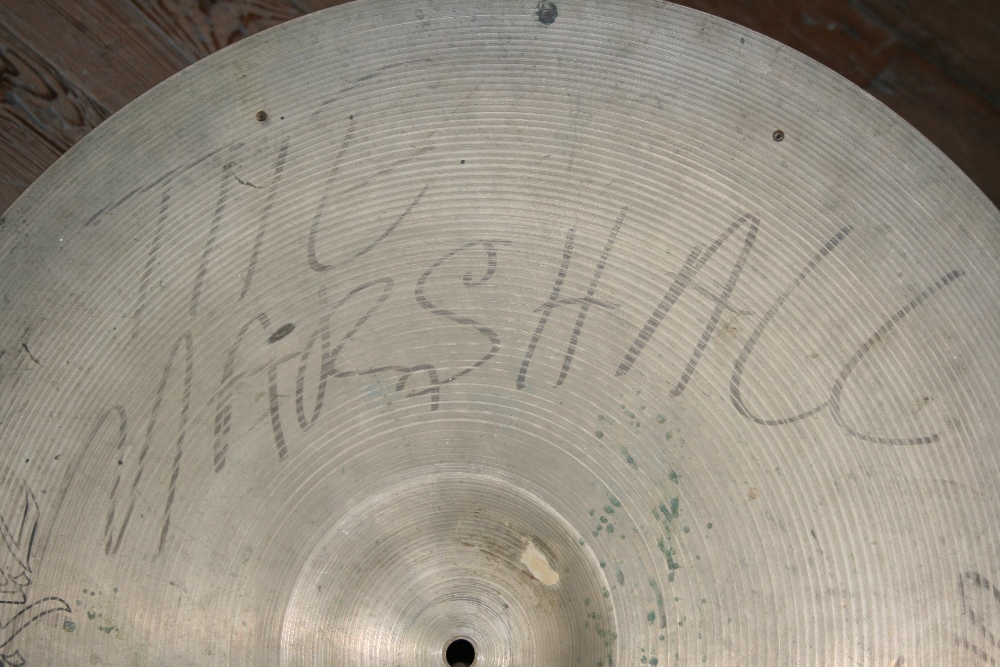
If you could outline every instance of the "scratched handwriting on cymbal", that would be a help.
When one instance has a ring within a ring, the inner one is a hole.
[[[962,607],[962,616],[968,621],[967,632],[955,637],[956,645],[968,652],[984,665],[995,667],[1000,659],[1000,589],[985,576],[976,571],[968,571],[959,575],[959,590]]]
[[[15,504],[13,513],[0,514],[0,537],[4,545],[0,549],[0,667],[21,667],[29,664],[18,649],[11,650],[22,632],[37,621],[51,614],[60,612],[71,613],[70,605],[60,597],[48,596],[32,600],[30,590],[33,580],[33,551],[37,535],[39,519],[39,507],[33,492],[25,484],[11,484],[15,492]]]
[[[248,317],[233,335],[219,375],[208,376],[194,362],[199,341],[194,328],[181,320],[161,370],[151,409],[136,418],[122,402],[112,405],[95,417],[83,451],[100,441],[120,456],[110,497],[104,540],[107,555],[119,552],[142,484],[152,485],[144,471],[148,451],[169,438],[173,448],[173,471],[163,492],[159,552],[165,548],[189,427],[189,414],[195,389],[211,387],[206,403],[214,408],[213,459],[215,472],[223,471],[231,451],[234,422],[250,418],[247,405],[236,407],[238,388],[254,382],[267,398],[265,421],[269,422],[277,461],[289,458],[289,429],[307,432],[330,408],[328,396],[332,382],[366,376],[392,379],[390,385],[401,400],[425,401],[429,411],[440,410],[450,387],[497,360],[505,342],[486,316],[472,317],[429,295],[428,288],[453,262],[478,263],[479,268],[461,278],[465,291],[493,283],[498,272],[516,265],[518,242],[498,235],[453,242],[408,286],[396,275],[375,276],[351,286],[323,285],[318,292],[320,318],[295,347],[287,336],[297,325],[276,321],[263,309]],[[690,247],[678,272],[668,275],[659,302],[649,304],[647,320],[635,324],[634,334],[606,355],[609,372],[622,379],[643,363],[643,354],[654,339],[672,335],[665,322],[689,293],[708,298],[709,310],[678,377],[660,379],[673,397],[680,396],[691,383],[725,313],[746,314],[732,300],[765,222],[748,212],[735,219],[709,244]],[[585,291],[569,293],[567,275],[581,270],[574,227],[565,230],[561,253],[556,257],[549,295],[525,314],[530,340],[514,354],[521,360],[510,375],[514,390],[529,391],[534,384],[559,389],[571,376],[586,328],[620,307],[602,291],[602,280],[615,263],[615,241],[630,222],[626,205],[610,223],[606,239]],[[818,248],[762,315],[748,314],[757,320],[733,363],[729,386],[730,408],[741,417],[763,427],[779,427],[826,414],[837,428],[852,439],[886,445],[918,445],[938,442],[938,433],[873,434],[854,426],[842,407],[854,373],[876,344],[939,293],[966,275],[958,268],[943,275],[909,300],[857,347],[830,382],[826,398],[807,410],[780,416],[759,414],[753,407],[748,364],[789,300],[809,282],[812,272],[848,241],[854,229],[844,226]],[[200,314],[207,289],[222,255],[243,267],[229,303],[246,305],[270,239],[279,236],[272,228],[277,192],[289,182],[288,167],[295,148],[287,138],[278,144],[269,178],[255,179],[255,188],[241,188],[224,167],[210,222],[205,227],[202,250],[191,275],[187,315],[192,318]],[[391,296],[408,293],[417,312],[429,313],[440,326],[457,327],[468,334],[454,345],[466,346],[472,362],[455,369],[440,359],[424,358],[358,368],[344,363],[346,347],[359,346]],[[333,247],[325,239],[336,232],[338,220],[330,217],[332,198],[358,194],[376,178],[386,176],[434,151],[428,136],[384,165],[370,165],[371,173],[338,192],[335,188],[357,133],[357,120],[351,115],[341,136],[331,142],[332,157],[318,204],[303,218],[303,267],[314,275],[328,275],[335,261],[323,253]],[[95,226],[133,197],[153,201],[154,228],[144,266],[137,281],[131,321],[133,340],[148,326],[155,306],[152,287],[164,248],[174,189],[184,182],[185,170],[210,169],[243,147],[242,143],[214,150],[130,193],[90,217],[86,225]],[[389,241],[426,202],[435,182],[414,183],[411,193],[369,231],[370,237],[338,263],[338,269],[369,260],[371,252]],[[227,208],[237,197],[255,197],[254,218],[248,221],[254,233],[249,247],[238,247],[224,228]],[[737,247],[721,288],[706,288],[699,279],[707,265],[727,243]],[[538,349],[562,350],[560,364],[536,364]],[[555,313],[575,313],[570,330],[552,326]],[[539,377],[549,366],[558,369],[556,377]],[[169,416],[162,406],[173,405]]]

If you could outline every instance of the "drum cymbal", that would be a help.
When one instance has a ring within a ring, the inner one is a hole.
[[[818,64],[766,38],[703,14],[651,0],[457,1],[364,0],[278,26],[199,62],[138,99],[73,148],[7,211],[0,227],[2,417],[0,421],[0,664],[397,666],[470,665],[993,665],[1000,659],[1000,400],[1000,213],[945,156],[880,103]]]

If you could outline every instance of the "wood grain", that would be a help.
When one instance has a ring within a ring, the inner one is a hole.
[[[110,115],[109,110],[75,86],[33,49],[0,25],[0,132],[5,140],[0,143],[0,165],[11,165],[0,173],[0,211],[4,209],[57,158]]]
[[[135,9],[162,32],[180,54],[192,62],[206,56],[247,36],[294,18],[304,15],[308,12],[296,3],[279,0],[239,0],[221,1],[199,0],[130,0]]]
[[[751,3],[743,3],[733,0],[679,0],[679,3],[732,21],[777,40],[817,60],[862,87],[869,84],[904,46],[891,30],[869,20],[852,6],[840,0],[761,0]]]
[[[954,81],[915,52],[906,50],[868,86],[867,90],[903,117],[954,161],[980,188],[995,203],[1000,203],[1000,166],[997,161],[1000,150],[1000,111],[980,95]]]
[[[866,0],[859,0],[859,6],[871,12],[873,16],[951,78],[972,88],[985,97],[994,105],[1000,105],[1000,62],[995,49],[1000,41],[1000,4],[995,0]]]
[[[193,61],[182,56],[146,18],[132,4],[118,0],[75,0],[68,2],[57,0],[19,0],[0,2],[0,22],[24,42],[30,45],[68,80],[113,112]]]

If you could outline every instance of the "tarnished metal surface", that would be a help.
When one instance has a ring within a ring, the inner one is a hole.
[[[1,652],[5,664],[431,666],[468,661],[470,644],[477,665],[990,665],[1000,658],[1000,582],[998,212],[938,151],[873,99],[813,62],[755,34],[697,13],[652,1],[360,2],[285,24],[208,58],[145,95],[81,142],[6,212],[0,231],[0,327]]]

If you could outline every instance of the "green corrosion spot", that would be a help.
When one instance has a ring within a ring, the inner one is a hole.
[[[649,660],[649,664],[653,666],[654,667],[659,664],[658,663],[658,659],[655,657],[651,657]]]
[[[655,611],[650,611],[647,615],[647,621],[651,623],[655,622],[656,616],[656,615]]]
[[[600,518],[601,523],[606,523],[608,522],[608,518],[607,517],[602,515]]]
[[[668,476],[671,481],[675,483],[679,483],[679,475],[675,470],[671,470]]]
[[[589,597],[585,597],[584,600],[584,602],[586,606],[589,606],[590,602],[590,598]]]
[[[71,620],[66,619],[63,625],[63,630],[67,632],[74,632],[76,628],[76,623]]]
[[[666,615],[664,598],[655,578],[650,577],[648,581],[650,586],[654,592],[659,613],[660,619],[659,627],[663,630],[666,626]]]
[[[706,525],[707,529],[712,529],[713,527],[713,526],[712,522],[708,522]]]
[[[614,514],[615,512],[614,508],[610,505],[606,505],[603,509],[606,514]]]
[[[115,627],[111,626],[100,626],[99,629],[102,632],[109,634],[114,630],[115,630]]]
[[[593,508],[591,508],[588,513],[589,513],[590,516],[594,516],[596,514],[596,510]]]
[[[672,431],[666,431],[665,435],[665,439],[668,440],[672,439]]]
[[[666,419],[665,415],[661,414],[658,414],[656,418],[657,423],[661,424],[665,423]]]
[[[606,528],[606,532],[610,534],[614,532],[615,528],[614,524],[609,523]]]
[[[610,503],[615,507],[621,507],[621,503],[616,497],[612,496],[609,499]]]
[[[629,452],[627,447],[620,447],[620,451],[625,457],[627,463],[634,468],[638,467],[636,462]]]
[[[598,438],[603,438],[604,434],[603,431],[599,430],[595,431],[595,436]]]
[[[669,570],[673,571],[679,569],[680,567],[679,563],[675,560],[673,549],[672,547],[667,547],[662,537],[657,542],[659,549],[664,555],[668,565]]]
[[[89,620],[94,620],[96,617],[96,612],[92,611],[87,611],[87,616]]]

